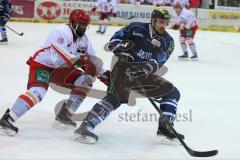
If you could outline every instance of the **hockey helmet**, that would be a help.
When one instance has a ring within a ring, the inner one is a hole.
[[[168,20],[172,17],[171,16],[168,11],[167,9],[161,7],[157,7],[152,11],[151,15],[151,19],[156,18],[167,20]]]
[[[182,3],[181,5],[180,1],[177,0],[173,2],[172,6],[174,9],[178,8],[182,9],[180,8],[183,8]]]
[[[73,31],[76,35],[76,36],[81,37],[83,36],[91,20],[91,19],[88,13],[85,11],[81,9],[77,9],[73,10],[70,14],[69,19],[69,23]]]
[[[180,14],[183,8],[183,6],[180,2],[179,0],[176,0],[172,5],[173,8],[177,14],[177,15],[181,15]]]

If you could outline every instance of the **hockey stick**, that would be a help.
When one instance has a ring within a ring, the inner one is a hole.
[[[10,27],[6,25],[5,26],[16,34],[20,36],[23,36],[25,34],[23,32],[19,33]]]
[[[149,98],[148,99],[152,104],[157,111],[160,115],[161,119],[162,117],[163,122],[167,124],[167,125],[171,130],[183,146],[185,149],[191,156],[196,157],[207,157],[216,156],[214,155],[218,154],[218,150],[204,151],[197,151],[193,150],[187,146],[187,145],[178,134],[171,124],[164,118],[162,111],[160,108],[158,108],[153,99],[154,98],[151,98],[138,80],[139,79],[135,79],[135,80],[141,89],[145,97]]]
[[[135,18],[134,16],[127,17],[119,16],[117,17],[120,18],[129,20]]]

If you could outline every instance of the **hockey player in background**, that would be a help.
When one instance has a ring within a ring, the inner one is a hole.
[[[0,44],[7,44],[8,42],[8,40],[5,26],[9,19],[11,14],[11,2],[10,4],[9,0],[0,0]]]
[[[98,33],[104,34],[106,32],[107,26],[109,22],[110,16],[116,17],[117,16],[115,6],[116,8],[116,0],[98,0],[96,4],[92,10],[93,13],[98,9],[100,13],[99,16],[99,26],[97,32]]]
[[[164,6],[171,6],[172,2],[172,0],[152,0],[152,4],[157,7]]]
[[[190,7],[190,5],[189,0],[175,0],[175,1],[174,0],[172,4],[174,4],[174,2],[179,2],[181,5],[183,7],[187,9],[191,8]]]
[[[179,56],[179,59],[182,60],[188,60],[188,51],[187,47],[188,45],[193,55],[189,58],[192,60],[197,60],[198,58],[196,50],[196,46],[193,40],[196,32],[198,28],[197,19],[193,12],[189,9],[187,9],[184,7],[183,7],[181,3],[178,0],[173,3],[173,9],[175,10],[176,14],[176,18],[171,28],[174,29],[176,29],[180,31],[180,35],[179,40],[180,38],[180,43],[183,53],[183,55]]]
[[[110,79],[111,79],[111,85],[107,95],[99,103],[95,104],[91,111],[88,114],[80,126],[75,132],[74,139],[83,143],[96,143],[98,136],[94,133],[92,131],[95,127],[103,121],[115,110],[122,104],[127,102],[129,97],[128,92],[124,93],[127,89],[135,88],[136,90],[139,86],[134,82],[138,81],[141,83],[147,83],[151,85],[157,86],[158,89],[154,96],[153,91],[151,96],[160,98],[160,107],[163,112],[165,120],[169,121],[171,125],[174,125],[175,117],[177,108],[177,104],[180,98],[179,90],[166,80],[155,74],[162,65],[167,61],[174,49],[174,39],[167,33],[165,29],[168,25],[170,17],[168,10],[158,7],[151,13],[151,23],[145,23],[135,22],[123,28],[115,33],[106,47],[111,51],[119,58],[118,62],[114,65]],[[170,131],[162,117],[160,116],[157,134],[160,138],[173,140],[177,137]],[[184,138],[184,135],[179,134],[180,138]],[[130,77],[129,81],[127,77]],[[151,91],[149,91],[150,96]]]
[[[72,11],[69,17],[69,24],[62,24],[52,31],[43,45],[34,55],[30,57],[27,63],[30,67],[29,72],[29,78],[27,87],[27,91],[19,96],[11,109],[8,109],[0,120],[0,131],[8,135],[14,135],[18,132],[18,128],[14,124],[16,120],[25,114],[29,110],[43,99],[47,91],[50,82],[68,88],[72,88],[72,91],[70,97],[66,103],[64,103],[56,117],[56,121],[60,125],[68,127],[76,127],[76,123],[71,120],[71,116],[77,109],[83,101],[88,91],[88,88],[92,88],[93,77],[96,76],[98,71],[102,70],[98,64],[91,59],[95,54],[90,41],[85,33],[86,30],[90,22],[90,17],[85,10],[82,10],[77,9]],[[73,87],[81,87],[83,86],[87,88],[79,90],[75,89]],[[100,72],[99,74],[101,78]]]

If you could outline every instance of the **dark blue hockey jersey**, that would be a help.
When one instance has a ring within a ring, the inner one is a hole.
[[[149,23],[145,23],[135,22],[127,26],[116,32],[112,38],[111,38],[109,46],[110,45],[117,45],[117,43],[121,43],[121,41],[133,41],[135,45],[133,51],[128,51],[128,53],[131,52],[130,54],[134,57],[134,61],[137,62],[145,62],[151,60],[156,60],[159,65],[164,64],[168,59],[174,49],[174,41],[173,39],[166,31],[160,35],[153,35],[152,32],[152,28],[150,24]],[[154,38],[160,42],[160,47],[155,46],[151,43]]]
[[[10,4],[9,0],[0,0],[0,18],[2,18],[7,21],[10,17],[11,13],[11,2]]]

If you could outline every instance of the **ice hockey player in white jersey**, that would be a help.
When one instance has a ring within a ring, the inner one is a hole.
[[[187,9],[184,7],[183,7],[181,3],[178,0],[173,3],[173,7],[176,13],[176,18],[172,26],[172,29],[176,29],[180,31],[180,43],[183,53],[183,55],[179,56],[179,59],[182,60],[188,60],[188,52],[187,47],[188,45],[193,55],[189,58],[192,60],[197,60],[198,58],[196,50],[196,46],[194,41],[194,37],[198,28],[197,19],[193,12],[189,9]]]
[[[52,31],[43,45],[34,55],[30,57],[27,63],[29,66],[29,78],[27,87],[27,91],[19,96],[11,108],[8,109],[0,120],[0,130],[5,134],[13,136],[18,132],[18,128],[14,124],[16,120],[25,114],[29,110],[43,99],[48,89],[50,80],[53,78],[52,82],[58,83],[58,79],[62,77],[62,86],[84,86],[90,88],[92,87],[93,77],[97,75],[97,70],[102,71],[96,63],[89,58],[95,54],[90,41],[85,32],[90,22],[90,17],[86,11],[77,9],[71,12],[68,24],[62,24]],[[76,127],[76,123],[71,120],[71,116],[77,109],[85,98],[87,90],[75,90],[73,89],[67,102],[63,104],[62,108],[56,117],[56,121],[64,125],[72,127]],[[58,75],[59,77],[55,77],[53,76],[56,70],[66,67],[69,74],[63,75]]]
[[[92,9],[92,12],[94,12],[98,9],[100,13],[99,16],[99,27],[97,31],[97,33],[105,34],[104,33],[106,32],[107,26],[109,22],[110,16],[116,17],[117,16],[116,11],[116,0],[98,0],[96,4]]]
[[[176,0],[172,3],[173,5],[175,1],[180,3],[183,8],[189,9],[190,7],[190,5],[189,0]]]

